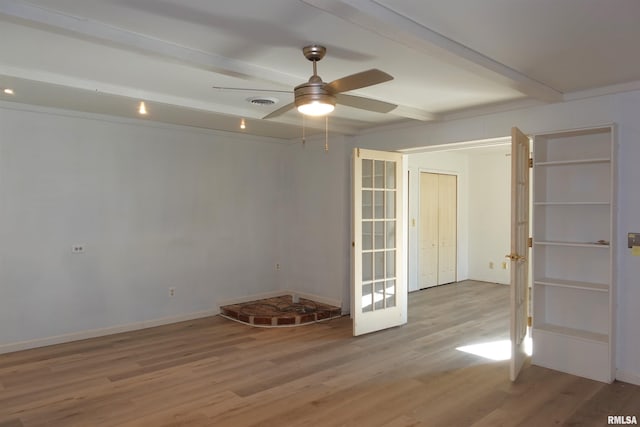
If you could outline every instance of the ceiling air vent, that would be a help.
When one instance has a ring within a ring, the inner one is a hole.
[[[275,104],[279,101],[277,98],[269,97],[251,97],[246,100],[252,104],[262,106],[270,106]]]

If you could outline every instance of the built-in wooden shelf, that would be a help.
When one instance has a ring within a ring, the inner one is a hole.
[[[599,343],[608,343],[608,335],[594,332],[561,326],[552,324],[545,323],[543,324],[536,325],[536,329],[550,333],[558,334],[567,336],[579,339]]]
[[[562,160],[548,161],[544,161],[536,162],[533,166],[556,166],[577,165],[599,163],[607,163],[611,162],[611,158],[590,158],[586,159]]]
[[[561,206],[559,207],[566,206],[609,206],[611,202],[605,201],[535,201],[533,206]]]
[[[534,284],[547,286],[569,288],[577,289],[588,290],[599,292],[609,292],[609,285],[600,283],[592,283],[579,281],[575,281],[551,278],[539,278],[534,281]]]
[[[534,245],[556,246],[575,247],[583,247],[609,249],[610,244],[603,244],[595,242],[580,242],[558,241],[534,241]]]
[[[533,363],[542,366],[610,383],[615,377],[615,283],[614,279],[615,253],[615,151],[613,125],[595,128],[535,135],[533,139],[533,213],[532,283],[533,307]]]

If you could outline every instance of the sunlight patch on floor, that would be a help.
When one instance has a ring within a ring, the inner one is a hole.
[[[473,344],[465,346],[457,347],[456,350],[471,354],[495,361],[500,361],[509,360],[511,357],[511,344],[510,340],[500,340],[483,343]],[[532,354],[532,342],[530,337],[525,338],[525,350],[528,356]]]

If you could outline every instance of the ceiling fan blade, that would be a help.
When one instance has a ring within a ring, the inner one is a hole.
[[[239,91],[261,92],[287,93],[293,93],[293,91],[289,90],[282,90],[266,89],[246,88],[228,87],[224,87],[212,86],[212,88],[218,90]]]
[[[387,113],[397,108],[397,105],[389,103],[368,98],[350,95],[342,94],[338,94],[336,97],[337,103],[348,106],[365,110],[381,113]]]
[[[374,85],[388,81],[393,80],[392,76],[378,69],[372,69],[354,74],[335,80],[327,85],[332,90],[336,93],[340,93]]]
[[[293,102],[289,104],[285,105],[282,107],[263,117],[262,119],[268,119],[279,116],[292,109],[296,106]]]

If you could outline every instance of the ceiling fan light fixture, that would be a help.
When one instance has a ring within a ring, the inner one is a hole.
[[[323,116],[329,114],[334,110],[336,103],[336,96],[328,90],[320,78],[314,74],[308,83],[301,84],[295,88],[294,93],[295,98],[294,102],[299,112],[306,115],[313,116]]]
[[[308,103],[300,105],[297,108],[299,112],[305,115],[312,116],[323,116],[328,114],[332,112],[335,108],[335,103],[332,104],[317,100],[315,100]]]

